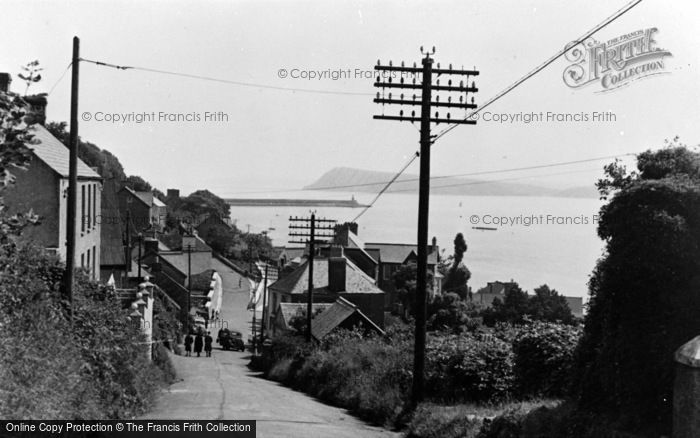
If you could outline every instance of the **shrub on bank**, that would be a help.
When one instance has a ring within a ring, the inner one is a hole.
[[[513,349],[515,357],[514,370],[517,383],[517,389],[522,396],[561,396],[565,395],[570,384],[575,351],[581,334],[581,328],[568,325],[538,322],[534,322],[521,327],[513,342]]]
[[[512,393],[514,381],[513,365],[514,359],[511,345],[496,337],[488,334],[462,334],[464,335],[431,336],[426,349],[426,385],[429,395],[437,400],[452,401],[462,400],[479,401],[495,401],[504,399]]]
[[[72,325],[65,314],[67,305],[60,296],[59,288],[63,267],[56,258],[33,246],[18,247],[13,244],[0,245],[0,417],[20,419],[74,418],[79,419],[129,418],[142,413],[164,380],[163,372],[146,358],[146,346],[139,328],[129,321],[127,310],[123,310],[104,289],[88,281],[84,275],[78,277],[74,293]]]

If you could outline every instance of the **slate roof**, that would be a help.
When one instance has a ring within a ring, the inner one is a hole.
[[[373,279],[366,274],[349,260],[345,258],[346,264],[345,293],[379,293],[383,294],[384,292],[376,286]],[[306,293],[308,289],[308,260],[307,260],[295,270],[269,286],[269,289],[275,291],[283,293],[296,294]],[[314,263],[313,276],[314,290],[328,288],[328,258],[315,258]]]
[[[149,193],[147,192],[137,192],[127,186],[124,186],[122,190],[124,190],[131,194],[134,198],[140,201],[144,204],[150,208],[152,204],[137,193]]]
[[[387,243],[365,243],[365,250],[369,251],[374,250],[379,250],[381,263],[403,264],[412,253],[417,254],[417,245],[411,244]],[[435,250],[428,254],[428,264],[437,264],[437,259],[438,251]]]
[[[322,339],[345,321],[349,317],[356,313],[364,320],[368,327],[371,327],[380,333],[384,333],[383,330],[362,313],[356,305],[341,297],[336,300],[330,307],[311,320],[311,334],[317,341]]]
[[[40,141],[36,144],[29,144],[28,147],[32,149],[35,156],[45,163],[62,177],[68,178],[69,174],[69,149],[49,132],[43,125],[32,125],[32,132],[34,139]],[[101,176],[93,170],[86,164],[82,160],[78,159],[77,169],[79,178],[97,179],[101,179]]]
[[[278,315],[282,317],[286,329],[290,329],[290,322],[293,317],[304,312],[307,308],[307,303],[279,303],[278,308]],[[322,309],[322,313],[334,304],[331,303],[312,303],[312,312],[316,312],[317,309]],[[318,318],[319,314],[315,317]]]

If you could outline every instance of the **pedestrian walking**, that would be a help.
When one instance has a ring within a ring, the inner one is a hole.
[[[185,338],[184,341],[185,350],[186,354],[187,357],[191,356],[192,346],[193,342],[193,338],[191,333],[188,333]]]
[[[201,333],[202,332],[198,332],[194,339],[194,351],[197,355],[197,357],[200,357],[200,353],[202,352],[203,343],[203,339]]]
[[[212,338],[209,331],[207,331],[205,336],[204,339],[204,349],[207,357],[211,357],[212,345]]]

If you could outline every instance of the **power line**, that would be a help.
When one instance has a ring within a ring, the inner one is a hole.
[[[153,73],[169,75],[188,78],[233,85],[257,88],[278,90],[283,91],[318,94],[335,95],[366,96],[372,96],[372,93],[350,92],[329,90],[311,89],[284,87],[276,86],[265,84],[244,82],[206,76],[157,69],[144,67],[132,66],[123,66],[100,61],[97,61],[81,58],[82,61],[94,64],[99,66],[112,68],[122,70],[135,70]]]
[[[574,173],[581,173],[599,170],[599,168],[591,168],[574,171],[560,172],[535,175],[530,175],[498,179],[494,180],[474,181],[470,181],[459,183],[449,184],[437,186],[432,186],[431,189],[439,189],[451,187],[488,184],[507,181],[521,180],[524,179],[554,176],[561,175],[568,175]],[[410,192],[415,191],[415,187],[411,189],[402,189],[393,191],[390,193]]]
[[[364,209],[350,222],[356,222],[368,209],[372,207],[381,196],[391,185],[419,156],[419,152],[415,152],[411,158],[402,168],[386,185]]]
[[[628,156],[635,156],[637,153],[625,153],[614,155],[562,162],[558,162],[545,164],[513,168],[492,170],[476,172],[435,176],[431,176],[431,180],[447,179],[451,178],[477,176],[529,170],[548,168],[598,161]],[[343,185],[315,187],[311,190],[331,190],[345,188],[351,188],[366,187],[397,182],[395,177],[393,180]],[[294,190],[254,191],[233,193],[233,195],[239,194],[276,193],[301,192],[310,189],[296,189]],[[415,182],[418,178],[399,179],[398,183]]]
[[[581,37],[575,40],[574,44],[568,45],[530,72],[490,99],[478,109],[470,113],[464,120],[469,119],[507,94],[527,80],[544,69],[566,53],[572,47],[581,43],[591,36],[611,23],[640,3],[643,0],[634,0],[607,18]],[[457,124],[453,124],[446,128],[435,136],[433,143],[458,126]]]
[[[62,80],[70,69],[72,65],[72,62],[70,62],[67,67],[56,82],[51,88],[47,94],[49,95],[53,92],[56,87]]]

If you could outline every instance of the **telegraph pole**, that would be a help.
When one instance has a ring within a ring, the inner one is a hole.
[[[266,320],[266,310],[267,302],[266,298],[267,294],[268,274],[269,265],[267,261],[265,263],[263,293],[263,301],[261,329],[261,339],[265,338],[264,337],[266,326],[267,321]]]
[[[473,95],[469,104],[467,100],[468,94],[478,92],[473,82],[469,87],[469,77],[479,75],[477,70],[453,70],[451,64],[448,69],[433,68],[434,46],[431,52],[424,51],[421,46],[422,68],[417,67],[415,63],[413,67],[395,66],[390,62],[388,66],[383,66],[378,62],[374,69],[379,73],[374,87],[381,88],[373,102],[382,104],[382,110],[386,104],[414,106],[420,105],[422,111],[419,118],[412,109],[410,116],[404,114],[404,109],[400,110],[399,115],[375,115],[374,119],[415,122],[420,122],[420,163],[417,250],[417,282],[415,302],[415,339],[414,362],[411,403],[414,407],[424,399],[424,372],[427,310],[427,255],[430,178],[430,150],[432,143],[431,124],[447,123],[476,124],[474,120],[459,118],[452,119],[448,111],[446,118],[440,118],[438,110],[431,118],[431,107],[457,108],[466,110],[476,108]],[[410,99],[402,94],[395,96],[385,90],[393,88],[404,90],[421,90],[421,99],[417,102],[415,93]],[[432,100],[432,91],[440,91],[456,94],[458,101],[452,102],[452,94],[440,103],[440,95]],[[434,73],[438,78],[443,75],[448,76],[447,85],[440,85],[440,79],[433,85],[432,81]],[[451,77],[455,75],[466,77],[466,85],[461,79],[458,86],[453,86]],[[410,84],[406,80],[406,76],[413,76]],[[422,83],[417,83],[416,76],[420,75]],[[397,74],[401,77],[398,82],[393,81]]]
[[[73,40],[71,98],[69,144],[69,180],[67,202],[66,264],[63,281],[64,295],[68,298],[69,306],[69,313],[71,324],[73,320],[73,293],[75,282],[76,230],[77,202],[77,173],[78,151],[78,107],[79,85],[79,64],[80,60],[79,53],[80,42],[78,37],[74,37]]]
[[[308,243],[309,247],[308,270],[308,289],[307,312],[307,327],[306,336],[307,342],[311,342],[312,338],[311,327],[313,295],[313,267],[315,252],[315,243],[322,243],[326,242],[334,237],[335,225],[337,221],[329,219],[317,219],[313,211],[309,219],[304,218],[290,217],[289,220],[291,224],[289,225],[290,231],[289,236],[299,238],[288,241],[291,243]],[[320,231],[319,235],[316,231]]]
[[[192,284],[191,267],[191,258],[192,246],[187,244],[188,262],[188,293],[187,298],[186,321],[187,326],[189,334],[189,324],[190,326],[189,320],[191,305]]]

